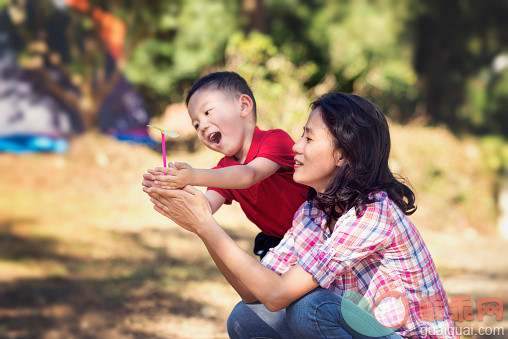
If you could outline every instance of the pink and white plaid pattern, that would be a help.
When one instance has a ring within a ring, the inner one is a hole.
[[[385,192],[379,192],[370,195],[374,202],[367,204],[361,216],[357,218],[354,207],[338,219],[332,234],[327,226],[327,216],[315,207],[312,201],[305,202],[295,214],[292,227],[288,231],[279,245],[269,251],[261,263],[279,274],[283,274],[292,266],[298,264],[314,277],[321,287],[329,289],[340,295],[347,291],[362,295],[368,303],[380,323],[392,327],[408,318],[396,332],[405,337],[430,338],[458,338],[456,326],[451,316],[444,289],[431,256],[417,229]],[[431,305],[441,307],[441,310],[432,310],[436,316],[429,319],[428,300],[442,300]]]

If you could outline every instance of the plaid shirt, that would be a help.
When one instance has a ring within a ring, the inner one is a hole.
[[[358,304],[372,313],[382,325],[392,328],[398,328],[397,333],[404,337],[431,338],[458,338],[456,326],[450,315],[450,311],[442,284],[431,256],[417,229],[385,192],[378,192],[370,195],[374,202],[367,204],[361,216],[357,218],[354,207],[339,217],[332,234],[327,226],[327,216],[314,206],[312,201],[305,202],[295,214],[293,224],[279,245],[269,251],[262,261],[263,265],[282,275],[292,266],[298,264],[314,277],[320,286],[331,290],[344,297],[355,295],[363,300]]]

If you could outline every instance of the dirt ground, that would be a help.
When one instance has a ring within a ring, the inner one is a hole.
[[[120,143],[103,136],[90,134],[73,141],[72,149],[66,155],[40,154],[21,156],[0,153],[0,338],[226,338],[225,324],[228,314],[239,299],[218,271],[197,238],[157,214],[141,189],[141,174],[149,167],[160,166],[161,154],[142,146]],[[495,236],[484,236],[472,230],[443,233],[434,230],[420,229],[432,253],[449,296],[469,295],[473,299],[499,296],[508,306],[508,241]],[[244,249],[251,250],[255,230],[236,205],[223,207],[216,218]],[[211,167],[218,159],[218,155],[198,148],[195,153],[187,153],[185,149],[170,148],[170,160],[186,161],[197,167]],[[505,320],[494,323],[492,316],[480,323],[475,313],[474,321],[460,323],[464,327],[504,327],[508,339],[508,325]],[[196,148],[190,140],[185,147]]]

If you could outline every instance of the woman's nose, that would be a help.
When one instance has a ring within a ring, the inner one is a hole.
[[[300,154],[301,152],[301,142],[303,138],[304,137],[301,138],[293,145],[292,150],[294,153]]]

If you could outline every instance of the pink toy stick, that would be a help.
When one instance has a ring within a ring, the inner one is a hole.
[[[166,149],[165,140],[165,136],[164,132],[161,132],[162,142],[162,147],[163,159],[163,163],[164,167],[167,167],[166,156]]]
[[[164,167],[167,167],[166,156],[166,149],[165,138],[165,134],[168,134],[171,138],[175,138],[179,136],[179,134],[174,132],[168,131],[166,131],[158,127],[150,125],[146,125],[149,127],[159,130],[161,133],[162,144],[163,162]]]

